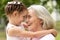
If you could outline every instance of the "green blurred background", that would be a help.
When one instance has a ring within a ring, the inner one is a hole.
[[[51,14],[51,15],[56,22],[56,26],[54,28],[57,30],[58,34],[56,38],[56,40],[60,40],[60,0],[18,0],[21,1],[27,6],[25,7],[29,7],[30,5],[37,4],[41,5],[46,7],[47,9]],[[4,10],[4,8],[7,3],[8,2],[13,0],[0,0],[0,40],[6,40],[6,35],[5,30],[7,22],[7,19],[4,13],[5,13]]]

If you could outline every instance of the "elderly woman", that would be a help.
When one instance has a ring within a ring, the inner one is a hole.
[[[50,14],[45,7],[44,7],[40,5],[32,5],[28,8],[29,12],[27,20],[27,23],[29,27],[28,28],[29,31],[33,31],[33,32],[45,30],[53,29],[54,25],[54,21],[50,15]],[[31,40],[55,40],[55,38],[53,34],[47,34],[47,35],[41,38],[40,37],[36,38],[31,38]]]

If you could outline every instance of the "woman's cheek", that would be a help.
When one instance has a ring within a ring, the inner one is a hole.
[[[30,19],[31,22],[34,22],[34,19]]]

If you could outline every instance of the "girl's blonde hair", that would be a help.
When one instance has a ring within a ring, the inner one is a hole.
[[[32,5],[27,9],[31,9],[34,10],[37,17],[43,20],[43,24],[42,28],[45,29],[52,29],[55,25],[54,21],[51,16],[47,9],[44,7],[40,5]]]

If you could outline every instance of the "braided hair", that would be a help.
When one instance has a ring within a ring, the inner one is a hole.
[[[26,7],[22,2],[16,1],[11,1],[13,2],[8,2],[6,6],[5,7],[5,11],[7,15],[10,14],[11,14],[15,11],[21,12],[28,9]]]

